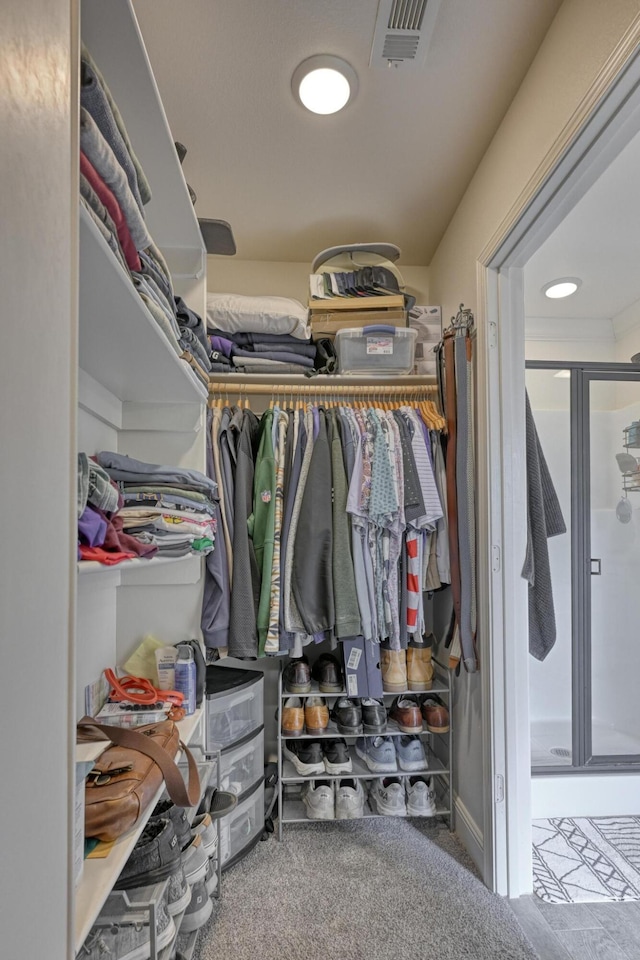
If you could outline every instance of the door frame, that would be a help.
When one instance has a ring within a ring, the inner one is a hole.
[[[528,619],[527,586],[521,575],[526,545],[525,371],[523,266],[640,128],[640,20],[639,16],[595,79],[590,90],[493,237],[477,259],[478,427],[479,624],[487,638],[488,657],[483,679],[484,768],[490,772],[485,784],[484,880],[494,891],[513,898],[532,892],[531,831],[531,783],[528,684]]]

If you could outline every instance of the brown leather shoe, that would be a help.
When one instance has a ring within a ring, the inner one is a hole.
[[[300,660],[291,660],[285,667],[283,673],[283,683],[284,689],[288,692],[296,694],[302,694],[311,692],[311,674],[310,667],[305,658]]]
[[[422,712],[427,728],[430,732],[441,733],[445,733],[449,731],[449,713],[447,708],[437,695],[433,695],[424,698],[422,702]]]
[[[290,697],[284,703],[282,710],[282,732],[285,737],[294,737],[301,736],[304,732],[304,710],[300,697]]]
[[[405,650],[394,651],[383,649],[380,652],[380,657],[383,689],[386,692],[398,693],[407,690],[407,677],[406,654]]]
[[[305,702],[304,712],[306,729],[308,734],[315,735],[322,734],[327,730],[329,722],[329,710],[325,700],[319,697],[308,697]]]
[[[402,732],[412,734],[421,733],[423,729],[422,720],[419,703],[415,697],[399,697],[394,700],[389,713],[390,719],[395,721]]]
[[[431,647],[413,647],[410,645],[407,649],[407,667],[408,689],[414,691],[426,691],[431,689],[434,670],[432,664],[432,652]]]

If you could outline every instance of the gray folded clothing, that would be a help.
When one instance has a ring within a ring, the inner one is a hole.
[[[100,466],[88,458],[87,454],[80,452],[78,456],[78,516],[80,516],[88,503],[106,513],[112,513],[118,508],[118,491],[112,486],[109,474]]]
[[[307,368],[299,364],[290,363],[266,359],[257,356],[255,359],[250,357],[243,357],[233,358],[233,365],[232,370],[241,371],[246,373],[281,374],[297,374],[304,373]]]
[[[161,483],[182,486],[206,493],[213,499],[217,499],[217,484],[201,472],[182,467],[160,465],[144,462],[128,456],[109,451],[103,451],[97,454],[97,461],[109,474],[111,478],[117,481],[139,483],[143,482],[143,478]]]

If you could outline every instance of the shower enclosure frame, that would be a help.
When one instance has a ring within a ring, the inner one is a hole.
[[[572,361],[552,361],[526,360],[526,370],[570,370],[571,502],[571,580],[572,684],[571,699],[572,755],[570,764],[531,766],[532,777],[553,776],[640,773],[640,754],[592,754],[592,646],[591,577],[598,574],[593,570],[591,554],[591,471],[590,384],[597,381],[640,382],[640,364]]]

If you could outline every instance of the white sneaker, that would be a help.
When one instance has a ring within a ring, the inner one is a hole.
[[[209,813],[205,813],[196,817],[191,824],[192,835],[200,835],[204,849],[208,857],[215,856],[218,842],[217,829]]]
[[[372,782],[369,793],[378,814],[389,816],[407,816],[404,781],[398,778],[390,777],[378,778]]]
[[[334,781],[318,781],[312,780],[303,787],[302,799],[309,819],[322,820],[334,819],[335,796]]]
[[[337,781],[335,805],[335,815],[336,819],[356,819],[363,817],[365,797],[361,781],[356,779],[342,779]]]
[[[436,799],[435,790],[433,786],[433,778],[427,779],[423,777],[410,777],[406,783],[407,805],[407,812],[408,816],[420,816],[429,817],[436,815]]]

